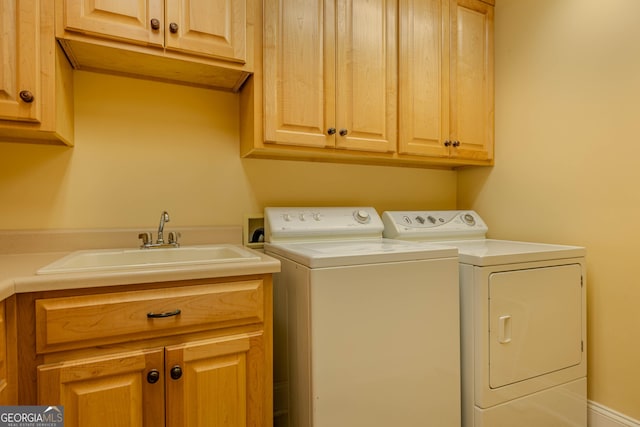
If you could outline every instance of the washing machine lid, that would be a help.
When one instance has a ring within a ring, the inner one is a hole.
[[[442,243],[457,248],[459,253],[459,259],[461,263],[479,266],[487,266],[519,263],[581,257],[585,256],[586,252],[584,247],[515,241],[488,239],[448,241]]]
[[[265,243],[265,253],[275,255],[292,260],[310,268],[322,268],[408,261],[426,260],[457,257],[457,251],[454,247],[415,242],[401,241],[380,238],[376,239],[325,241],[285,243]]]

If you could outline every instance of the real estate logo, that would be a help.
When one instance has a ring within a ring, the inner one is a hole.
[[[61,406],[0,406],[0,427],[64,427],[64,408]]]

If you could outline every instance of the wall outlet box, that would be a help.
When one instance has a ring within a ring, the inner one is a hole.
[[[250,248],[256,249],[263,248],[264,244],[264,218],[263,214],[247,214],[245,218],[243,230],[243,244]]]

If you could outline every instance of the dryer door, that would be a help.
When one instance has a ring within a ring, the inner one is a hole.
[[[489,341],[489,379],[491,388],[497,388],[579,364],[582,357],[582,299],[581,266],[577,264],[492,273],[489,278]]]

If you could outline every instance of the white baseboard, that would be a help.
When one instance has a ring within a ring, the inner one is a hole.
[[[640,421],[631,418],[627,416],[595,402],[589,400],[588,405],[588,427],[640,427]]]

